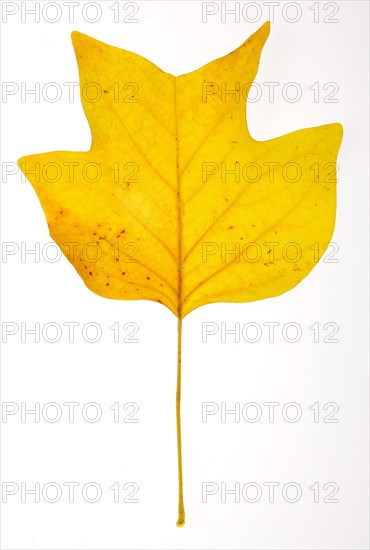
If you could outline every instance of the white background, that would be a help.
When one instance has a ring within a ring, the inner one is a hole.
[[[339,156],[338,209],[333,241],[338,244],[337,263],[321,261],[301,284],[281,297],[248,304],[214,304],[198,309],[185,318],[183,330],[183,456],[187,523],[183,529],[177,529],[177,473],[175,411],[176,361],[176,319],[165,307],[151,302],[110,301],[90,293],[65,257],[54,264],[30,255],[23,263],[20,252],[3,259],[3,322],[34,324],[80,322],[74,343],[69,343],[66,329],[58,343],[21,341],[20,332],[3,344],[2,401],[28,404],[55,402],[63,408],[63,416],[56,424],[42,418],[38,424],[30,414],[22,424],[20,413],[2,419],[2,481],[20,484],[79,482],[74,503],[69,503],[66,491],[54,505],[43,498],[36,505],[31,495],[22,504],[19,492],[2,505],[1,545],[6,549],[363,549],[368,548],[368,419],[367,323],[368,197],[368,2],[362,1],[319,4],[319,23],[314,23],[313,2],[298,2],[303,17],[294,24],[283,19],[284,3],[278,4],[256,80],[264,91],[260,102],[247,104],[251,136],[262,141],[305,127],[341,121],[345,133]],[[100,2],[102,16],[95,24],[82,19],[83,2],[78,2],[73,23],[61,1],[62,17],[58,23],[21,17],[22,2],[17,3],[19,11],[2,24],[2,80],[16,85],[55,82],[65,89],[61,100],[54,103],[17,93],[2,100],[3,162],[14,162],[23,155],[54,150],[88,150],[91,137],[78,96],[70,103],[63,82],[78,82],[78,73],[69,33],[76,29],[103,41],[139,53],[174,75],[190,71],[236,48],[269,17],[267,6],[260,2],[261,16],[255,24],[229,16],[223,24],[220,11],[202,23],[202,2],[137,2],[139,23],[114,23],[113,1]],[[31,185],[15,173],[2,184],[2,240],[18,245],[51,242],[42,210]],[[202,322],[236,324],[259,323],[263,330],[259,343],[221,341],[220,332],[202,344]],[[264,413],[255,424],[229,415],[223,424],[219,413],[202,422],[203,402],[226,403],[228,407],[256,402]],[[221,483],[258,483],[263,491],[259,502],[236,501],[232,495],[221,503]],[[138,423],[113,423],[112,403],[124,403],[133,402],[139,405]],[[138,343],[114,343],[111,324],[133,322],[139,324]],[[138,503],[114,503],[110,485],[134,482],[139,486]],[[312,83],[338,83],[337,104],[313,101]],[[324,343],[325,330],[316,344],[309,326],[334,322],[339,325],[338,343]],[[320,503],[313,502],[312,484],[338,483],[337,503],[322,503],[328,491],[320,492]],[[99,484],[103,493],[100,502],[90,504],[81,497],[81,487],[90,481]],[[87,322],[100,323],[103,338],[97,343],[85,342],[80,329]],[[287,322],[300,323],[303,337],[296,343],[285,342],[280,328]],[[80,413],[84,404],[97,401],[104,415],[97,423],[86,422]],[[302,99],[296,103],[286,101],[280,92],[285,83],[295,81],[302,87]],[[280,488],[290,481],[302,487],[302,497],[298,503],[285,502]],[[283,420],[282,407],[291,401],[300,404],[303,418],[294,423]],[[327,402],[338,403],[337,423],[323,422]],[[219,492],[202,503],[203,482],[218,483]],[[69,423],[63,402],[79,402],[74,423]],[[275,100],[270,103],[264,82],[281,82]],[[261,323],[279,321],[274,343],[269,343],[267,330]],[[281,483],[271,504],[263,482]],[[278,402],[275,421],[270,423],[264,402]],[[338,4],[337,24],[322,21]],[[320,422],[314,423],[311,404],[320,403]],[[286,16],[294,18],[294,6]]]

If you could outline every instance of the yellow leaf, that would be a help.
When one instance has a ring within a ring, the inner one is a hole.
[[[92,145],[89,152],[54,152],[23,157],[18,163],[37,192],[48,222],[51,234],[91,290],[104,297],[123,300],[142,299],[154,300],[167,306],[179,319],[177,414],[179,456],[180,526],[184,523],[182,495],[180,416],[181,320],[195,308],[213,302],[246,302],[276,296],[294,287],[313,269],[331,237],[335,219],[336,159],[342,136],[341,124],[333,124],[301,130],[261,143],[250,137],[246,123],[246,96],[257,72],[261,50],[269,34],[269,22],[265,24],[235,51],[188,74],[176,77],[164,72],[143,57],[108,45],[76,32],[72,36],[79,68],[82,104],[91,129]]]

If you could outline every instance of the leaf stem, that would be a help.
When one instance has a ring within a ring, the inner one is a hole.
[[[177,527],[182,527],[185,523],[185,512],[183,498],[183,489],[182,466],[182,457],[181,434],[181,415],[180,411],[181,397],[181,368],[182,334],[182,320],[179,316],[178,323],[178,343],[177,366],[177,379],[176,402],[176,415],[177,437],[178,467],[178,475],[179,495]]]
[[[176,525],[181,528],[185,523],[185,513],[183,499],[182,457],[181,434],[181,416],[180,412],[181,396],[181,367],[182,345],[182,294],[183,262],[182,241],[183,237],[182,216],[182,205],[181,182],[181,177],[179,169],[179,152],[178,133],[177,96],[176,77],[173,78],[174,86],[175,112],[175,133],[176,155],[177,191],[178,227],[178,309],[177,313],[178,317],[178,343],[177,366],[176,413],[177,439],[178,467],[178,496],[179,500],[178,505],[178,519]]]

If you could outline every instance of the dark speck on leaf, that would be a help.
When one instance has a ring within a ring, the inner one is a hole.
[[[148,276],[145,278],[148,280],[152,279]]]
[[[127,273],[123,271],[122,274],[123,275],[125,275]]]
[[[92,276],[92,272],[90,271],[89,270],[89,275]]]

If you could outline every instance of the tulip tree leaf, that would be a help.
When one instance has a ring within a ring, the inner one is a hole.
[[[92,148],[86,152],[59,151],[28,156],[19,159],[19,165],[34,187],[46,216],[51,235],[74,266],[90,290],[103,297],[124,300],[143,299],[157,301],[168,307],[179,318],[179,341],[177,409],[180,485],[179,525],[183,525],[180,422],[181,320],[197,307],[214,302],[246,302],[277,296],[295,287],[316,265],[333,233],[336,207],[336,160],[342,137],[341,124],[331,124],[300,130],[266,141],[255,141],[249,133],[246,121],[246,94],[256,75],[262,48],[269,34],[268,22],[236,50],[190,73],[175,78],[138,54],[110,46],[77,32],[72,34],[80,76],[81,101],[92,132]],[[315,242],[320,244],[317,255],[312,249]]]

